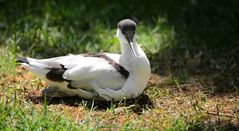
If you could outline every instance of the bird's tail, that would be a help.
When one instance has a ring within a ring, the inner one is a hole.
[[[44,63],[41,62],[41,60],[31,58],[23,57],[17,57],[16,60],[16,62],[20,63],[22,67],[23,67],[31,71],[35,74],[39,76],[44,78],[45,76],[49,71],[49,69],[45,67]]]
[[[16,59],[17,64],[18,63],[21,63],[21,67],[22,66],[27,69],[29,69],[29,63],[28,59],[24,57],[19,57],[19,55]]]
[[[19,57],[19,55],[16,59],[16,62],[29,64],[29,60],[28,62],[27,58],[23,57]]]

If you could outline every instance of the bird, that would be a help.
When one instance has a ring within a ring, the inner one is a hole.
[[[16,62],[20,63],[20,65],[30,71],[34,74],[42,79],[48,84],[48,88],[42,89],[42,95],[54,97],[71,96],[78,96],[85,99],[102,99],[108,101],[119,101],[125,99],[132,99],[137,97],[142,94],[147,85],[151,74],[151,70],[150,63],[145,53],[136,41],[136,22],[130,19],[124,19],[119,21],[117,26],[116,37],[117,37],[121,47],[121,54],[98,52],[78,54],[70,54],[65,56],[61,56],[52,58],[42,59],[38,59],[27,57],[17,57]]]

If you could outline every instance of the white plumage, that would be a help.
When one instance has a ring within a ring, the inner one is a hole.
[[[38,59],[18,57],[17,62],[21,62],[22,65],[46,81],[51,88],[48,88],[42,91],[45,95],[54,96],[73,96],[77,95],[83,98],[91,99],[100,97],[108,101],[110,100],[114,100],[118,101],[124,98],[131,99],[129,98],[134,98],[141,94],[145,88],[149,79],[151,73],[150,64],[143,50],[137,44],[135,40],[135,33],[136,25],[134,21],[127,19],[119,22],[118,27],[117,33],[116,35],[121,45],[121,50],[122,54],[100,53],[73,55],[63,56],[54,58],[46,59]]]

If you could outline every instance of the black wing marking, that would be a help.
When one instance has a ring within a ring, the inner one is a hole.
[[[52,81],[61,82],[66,81],[70,81],[65,79],[64,80],[63,75],[67,69],[63,66],[65,65],[61,65],[60,64],[61,68],[53,68],[49,69],[50,71],[46,74],[46,78]]]

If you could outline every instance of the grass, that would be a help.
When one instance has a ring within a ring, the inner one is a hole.
[[[100,2],[90,1],[37,1],[29,0],[24,2],[16,1],[10,2],[3,0],[0,3],[0,104],[0,129],[5,130],[77,130],[81,129],[88,130],[159,130],[234,130],[239,128],[239,97],[238,66],[239,56],[237,19],[238,15],[238,4],[236,0],[219,2],[215,1],[164,1],[160,0],[156,2],[150,1],[146,2],[133,0],[127,1],[111,2],[104,0]],[[138,24],[137,33],[137,41],[142,46],[150,60],[153,74],[146,89],[142,95],[136,99],[118,102],[106,102],[91,100],[84,100],[76,97],[64,98],[43,98],[40,91],[48,85],[32,74],[17,66],[14,59],[17,55],[21,55],[42,58],[64,55],[71,53],[79,53],[91,51],[106,51],[118,53],[121,49],[115,36],[117,22],[124,18],[134,19]]]

